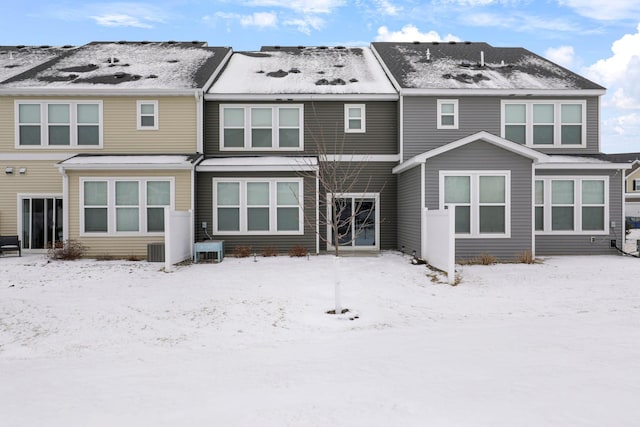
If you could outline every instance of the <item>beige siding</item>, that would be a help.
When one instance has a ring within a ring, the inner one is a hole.
[[[175,177],[175,210],[184,211],[192,209],[192,178],[191,171],[117,171],[102,172],[74,171],[69,173],[69,239],[80,240],[87,249],[86,256],[92,257],[101,256],[127,257],[131,256],[146,257],[148,243],[153,242],[163,241],[163,236],[137,236],[133,237],[127,236],[92,237],[80,236],[80,178],[94,177],[111,178],[129,177],[134,178],[157,177]]]
[[[197,153],[197,104],[194,96],[166,97],[69,97],[40,97],[0,97],[0,152],[37,153],[68,153],[73,154],[77,152],[138,154],[143,153]],[[28,149],[15,149],[15,99],[48,100],[103,100],[103,148],[60,149],[56,148]],[[137,100],[158,100],[158,130],[137,130]]]
[[[626,176],[626,192],[629,193],[634,193],[638,191],[634,191],[633,186],[633,180],[638,179],[640,179],[640,168],[637,168]]]
[[[62,195],[62,177],[56,166],[56,161],[51,160],[43,161],[31,161],[3,160],[0,155],[0,234],[18,234],[18,194],[41,195]],[[13,167],[14,171],[12,175],[5,174],[6,167]],[[26,174],[18,174],[19,168],[26,168]]]

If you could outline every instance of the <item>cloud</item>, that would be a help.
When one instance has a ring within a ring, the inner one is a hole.
[[[153,26],[149,24],[140,21],[139,19],[129,15],[119,14],[106,14],[108,15],[96,16],[91,16],[90,18],[94,19],[98,25],[109,27],[128,27],[149,28],[153,28]]]
[[[277,26],[277,17],[275,13],[265,12],[256,12],[251,15],[247,15],[240,17],[240,22],[243,27],[253,26],[258,28],[275,27]]]
[[[375,41],[409,42],[418,41],[462,41],[458,37],[448,34],[442,39],[439,34],[433,30],[426,33],[421,33],[418,28],[411,24],[407,24],[399,31],[392,32],[385,26],[378,28],[378,34]]]
[[[520,13],[505,14],[485,13],[470,13],[461,17],[463,23],[473,26],[480,27],[500,27],[520,32],[537,32],[541,30],[548,31],[555,33],[560,32],[578,33],[583,31],[579,26],[572,22],[562,18],[550,18]]]
[[[393,4],[387,0],[376,0],[375,2],[377,7],[377,11],[382,14],[388,16],[396,16],[403,10],[402,6],[397,6]]]
[[[573,46],[561,46],[556,48],[548,48],[545,52],[544,56],[548,59],[566,68],[571,68],[574,64],[575,58],[575,54]]]
[[[309,35],[312,30],[320,30],[324,26],[325,22],[322,18],[312,15],[308,15],[303,17],[297,18],[288,19],[283,22],[284,25],[294,27],[299,31],[305,34]]]
[[[242,2],[243,5],[255,7],[273,7],[289,9],[306,14],[325,14],[332,13],[334,9],[345,5],[346,1],[344,0],[250,0],[248,1]]]
[[[148,3],[124,2],[118,2],[116,3],[102,3],[82,5],[72,9],[58,8],[50,13],[52,17],[65,21],[80,21],[90,19],[96,22],[98,25],[108,27],[132,27],[148,29],[153,28],[155,24],[167,22],[168,17],[172,15],[156,5]]]
[[[640,18],[640,2],[633,0],[568,0],[558,0],[559,5],[573,9],[578,14],[593,19],[606,21],[628,19],[636,19]]]

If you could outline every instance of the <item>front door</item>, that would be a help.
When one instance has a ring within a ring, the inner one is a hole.
[[[337,213],[338,237],[339,243],[341,248],[352,249],[379,249],[379,214],[377,204],[378,198],[377,194],[350,194],[336,199]],[[335,241],[335,235],[331,226],[328,230],[331,240],[328,247],[331,247]]]
[[[62,199],[57,197],[24,197],[22,200],[22,233],[21,237],[23,248],[32,250],[52,248],[63,239],[63,206]]]

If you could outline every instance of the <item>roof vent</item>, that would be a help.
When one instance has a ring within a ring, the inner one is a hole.
[[[420,41],[413,41],[412,43],[416,45],[420,44]]]
[[[175,59],[171,59],[166,61],[169,63],[176,63],[180,61],[176,59]]]
[[[121,44],[125,44],[128,42],[124,41],[119,41],[116,43]]]
[[[16,47],[17,49],[21,49],[27,47],[24,45],[17,45]]]
[[[275,48],[273,49],[279,50],[281,47],[278,45],[272,47]]]
[[[152,74],[148,76],[146,77],[150,79],[154,79],[158,78],[158,76],[154,74]]]
[[[73,47],[73,45],[65,45],[61,47],[64,49],[74,48]]]
[[[171,40],[166,43],[170,44],[176,44],[176,41],[172,40]]]
[[[140,43],[144,45],[152,43],[149,41],[141,41]]]
[[[325,50],[329,48],[326,46],[319,46],[318,49],[320,49]]]
[[[485,66],[485,62],[484,51],[481,51],[480,54],[480,66],[483,67]]]
[[[430,55],[431,57],[430,51],[427,47],[426,56],[427,61],[430,61]]]
[[[450,45],[455,45],[456,43],[456,41],[452,40],[448,42]]]
[[[358,81],[358,79],[354,78],[352,78],[348,81],[352,83],[357,83]]]
[[[288,75],[288,72],[284,71],[281,69],[279,69],[279,70],[275,72],[271,72],[267,73],[267,76],[276,78],[280,78],[284,77]]]
[[[300,45],[296,47],[299,49],[300,50],[305,49],[305,46]]]
[[[332,85],[346,85],[346,82],[343,80],[339,78],[333,80],[329,83]]]
[[[438,45],[441,43],[438,41],[433,41],[432,44],[434,45]]]
[[[470,41],[465,41],[464,44],[469,45],[473,43]]]
[[[328,80],[324,79],[318,79],[320,80],[316,81],[315,85],[328,85],[330,84]]]
[[[47,45],[43,45],[41,46],[40,47],[40,48],[47,49],[51,47],[52,46]]]
[[[335,64],[334,67],[337,68],[342,68],[346,65],[342,64]]]
[[[300,70],[296,68],[293,68],[288,71],[290,73],[297,74],[301,72]]]
[[[335,49],[342,50],[346,49],[345,48],[345,46],[336,46]]]

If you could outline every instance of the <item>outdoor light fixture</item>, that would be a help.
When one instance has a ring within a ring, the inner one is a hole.
[[[24,175],[22,174],[26,174],[27,170],[25,167],[20,167],[18,173]]]
[[[13,174],[13,167],[7,167],[5,168],[5,172],[8,176],[9,175]]]

